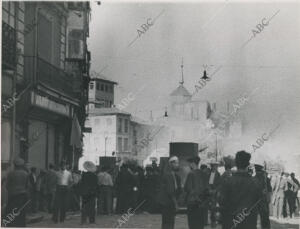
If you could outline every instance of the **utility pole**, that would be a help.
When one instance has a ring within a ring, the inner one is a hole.
[[[216,163],[218,159],[218,146],[217,133],[216,135]]]

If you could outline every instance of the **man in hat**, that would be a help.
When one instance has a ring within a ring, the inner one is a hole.
[[[244,151],[240,151],[236,153],[235,161],[238,170],[222,184],[220,188],[220,192],[219,201],[221,209],[222,217],[222,229],[229,229],[233,228],[240,229],[256,229],[257,221],[257,205],[261,199],[262,195],[261,194],[262,190],[256,180],[248,174],[248,167],[250,163],[251,154]]]
[[[67,211],[68,197],[69,189],[72,183],[72,177],[71,173],[67,170],[65,162],[61,162],[61,166],[59,171],[57,173],[57,184],[55,196],[54,203],[53,222],[58,223],[58,217],[60,214],[60,222],[63,223],[65,219],[66,209]]]
[[[211,162],[211,172],[210,170],[208,185],[209,183],[210,202],[210,212],[211,212],[210,216],[211,222],[211,226],[214,227],[216,226],[216,217],[217,199],[217,191],[219,187],[220,181],[220,174],[217,169],[218,169],[219,162]]]
[[[28,201],[29,179],[29,175],[24,169],[24,160],[20,158],[16,158],[14,161],[14,170],[8,173],[7,180],[8,202],[5,214],[6,218],[2,219],[2,223],[7,227],[26,227],[26,205],[30,202]]]
[[[203,229],[205,225],[206,219],[205,220],[206,214],[206,210],[205,206],[209,203],[207,202],[208,198],[208,178],[207,174],[203,171],[199,169],[200,158],[198,156],[187,159],[190,164],[191,171],[188,175],[185,184],[184,189],[186,193],[187,208],[187,212],[189,229]]]
[[[112,213],[112,209],[113,193],[113,181],[111,176],[108,171],[109,171],[110,168],[107,166],[103,166],[100,171],[97,175],[100,194],[100,202],[102,212],[109,215]]]
[[[80,187],[82,199],[82,207],[81,224],[85,224],[88,216],[89,220],[89,223],[95,223],[95,215],[96,197],[98,193],[97,175],[95,174],[96,170],[96,166],[91,162],[90,161],[86,161],[83,165],[84,169],[88,171],[82,174],[81,184],[80,182],[81,189]]]
[[[255,169],[255,173],[256,173],[255,177],[261,188],[263,192],[262,194],[263,198],[262,199],[258,205],[258,210],[260,217],[261,225],[262,229],[270,229],[269,210],[270,197],[272,190],[271,183],[270,185],[270,180],[267,176],[267,174],[264,170],[264,168],[263,166],[259,164],[256,164],[254,165]]]
[[[161,179],[160,190],[159,192],[157,201],[161,208],[162,220],[162,229],[174,229],[176,212],[178,209],[178,205],[177,200],[181,192],[181,183],[180,178],[176,173],[179,169],[179,161],[178,157],[174,156],[172,156],[169,160],[169,168],[166,168],[164,173],[163,174]]]

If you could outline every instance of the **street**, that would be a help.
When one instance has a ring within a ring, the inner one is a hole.
[[[113,215],[109,216],[103,215],[96,217],[96,224],[90,224],[80,225],[80,215],[78,212],[77,214],[69,215],[64,223],[54,224],[49,214],[44,216],[44,220],[38,223],[28,224],[29,227],[37,228],[44,227],[74,228],[86,227],[95,228],[117,228],[118,220],[121,220],[121,215]],[[147,228],[156,229],[160,228],[161,220],[161,216],[157,214],[140,213],[142,214],[137,214],[130,217],[129,220],[120,227],[118,228]],[[299,228],[299,223],[297,224],[297,220],[299,222],[299,218],[294,220],[290,223],[278,223],[271,219],[271,229],[293,229]],[[176,216],[175,229],[187,229],[187,218],[185,214],[181,214]],[[221,229],[221,225],[217,225],[216,229]],[[213,227],[210,226],[206,226],[205,229],[209,229]],[[261,229],[258,221],[257,229]]]

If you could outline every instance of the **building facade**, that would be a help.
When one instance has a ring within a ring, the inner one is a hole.
[[[22,157],[30,167],[36,167],[42,169],[47,168],[50,163],[57,164],[62,160],[73,161],[72,148],[70,144],[70,136],[72,120],[75,114],[82,126],[86,117],[85,106],[87,102],[89,75],[90,54],[87,48],[86,41],[89,31],[90,6],[88,2],[19,2],[15,2],[15,16],[18,21],[16,25],[16,54],[17,63],[14,77],[17,100],[13,107],[16,111],[15,117],[9,115],[12,120],[11,128],[1,127],[16,132],[10,137],[4,135],[4,139],[12,139],[8,145],[12,145],[16,148],[5,146],[6,160],[11,161],[17,156]],[[12,3],[5,2],[2,9],[10,9]],[[81,149],[77,149],[77,160],[80,155]],[[2,80],[3,87],[7,86],[7,81]],[[3,39],[3,43],[9,40]],[[6,23],[3,16],[3,23]]]
[[[108,80],[103,76],[99,74],[92,70],[91,75],[91,80],[89,85],[88,106],[88,110],[92,110],[96,108],[110,108],[113,106],[114,102],[114,86],[118,84],[117,83],[113,81]]]
[[[132,138],[131,131],[132,133],[132,128],[130,124],[131,115],[127,112],[121,111],[114,107],[112,108],[96,108],[90,111],[89,115],[86,121],[85,128],[87,130],[84,134],[83,143],[83,156],[88,160],[94,161],[99,166],[99,157],[131,157],[132,153]]]

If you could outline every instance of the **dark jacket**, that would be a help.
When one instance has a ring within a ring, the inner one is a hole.
[[[207,203],[208,197],[208,178],[207,174],[202,171],[198,169],[194,170],[192,170],[188,175],[185,184],[184,189],[186,193],[186,201],[188,205],[201,204],[205,204],[206,201]]]
[[[158,196],[157,199],[158,204],[162,205],[163,206],[167,206],[173,208],[175,208],[175,204],[174,200],[178,199],[178,198],[182,191],[181,184],[181,180],[179,176],[176,173],[173,175],[171,171],[166,171],[162,176],[161,178]],[[175,185],[175,180],[176,178],[177,187],[176,189]],[[175,179],[174,180],[174,175],[175,175]]]
[[[223,217],[223,229],[229,229],[234,227],[236,229],[256,229],[257,219],[257,207],[259,203],[262,199],[262,190],[256,179],[250,176],[247,172],[241,171],[237,171],[221,185],[220,190],[220,194],[219,201]]]
[[[7,178],[7,192],[9,197],[20,194],[26,193],[28,192],[29,180],[29,176],[27,172],[22,169],[16,169],[16,170],[9,172]]]
[[[91,172],[85,172],[82,174],[82,178],[80,184],[80,194],[86,198],[91,197],[91,198],[96,196],[98,192],[97,178],[96,174],[95,174]]]

